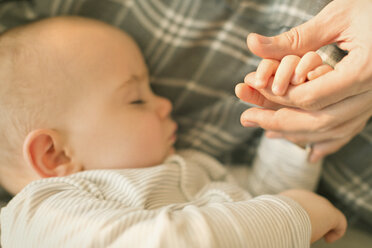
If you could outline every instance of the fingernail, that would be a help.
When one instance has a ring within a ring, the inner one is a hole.
[[[268,37],[256,34],[258,35],[256,36],[259,43],[264,44],[271,44],[272,42],[270,37]]]
[[[257,127],[258,126],[257,123],[256,123],[249,121],[243,121],[243,123],[242,123],[244,127]]]

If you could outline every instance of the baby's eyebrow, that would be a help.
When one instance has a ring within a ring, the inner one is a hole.
[[[148,77],[148,76],[147,72],[144,72],[140,74],[136,74],[132,75],[127,79],[122,82],[116,90],[117,91],[123,88],[125,88],[129,85],[143,81],[144,79]]]

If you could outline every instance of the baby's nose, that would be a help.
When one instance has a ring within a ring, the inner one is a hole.
[[[161,118],[165,118],[169,116],[172,110],[172,103],[166,98],[162,97],[158,97],[158,104],[157,109],[158,113]]]

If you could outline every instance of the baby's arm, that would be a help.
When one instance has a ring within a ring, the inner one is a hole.
[[[146,205],[155,199],[151,193],[145,199],[141,198],[141,190],[133,186],[133,182],[129,180],[116,186],[123,189],[117,200],[110,200],[113,188],[109,187],[104,195],[95,184],[80,177],[39,181],[28,187],[14,198],[1,212],[2,244],[6,247],[150,247],[218,247],[291,248],[309,247],[310,240],[314,241],[332,230],[343,230],[338,217],[333,214],[329,215],[333,210],[331,204],[322,204],[322,211],[318,211],[315,220],[312,208],[322,202],[316,197],[299,192],[286,192],[281,196],[262,196],[252,199],[241,198],[241,201],[223,200],[217,196],[220,189],[212,190],[209,198],[199,196],[188,204],[177,197],[180,203],[146,209]],[[316,219],[328,219],[333,221],[319,229]],[[129,194],[132,200],[126,201],[118,200]],[[163,199],[158,199],[155,203],[161,203]],[[110,174],[110,179],[118,179]],[[232,185],[225,190],[234,189]],[[223,185],[219,182],[216,187]]]
[[[320,239],[324,237],[325,241],[329,243],[336,241],[344,235],[347,227],[347,222],[345,217],[340,210],[336,208],[325,198],[321,196],[309,191],[299,190],[288,190],[279,194],[288,197],[294,200],[302,206],[308,214],[310,219],[312,228],[312,232],[311,243]]]
[[[248,182],[249,191],[255,195],[270,194],[277,194],[286,196],[294,200],[302,206],[309,216],[312,228],[312,234],[311,243],[324,237],[327,242],[332,242],[338,239],[344,235],[347,224],[346,219],[342,213],[337,209],[326,199],[310,191],[316,188],[320,175],[322,167],[322,162],[310,163],[306,160],[308,155],[306,151],[294,144],[284,139],[270,139],[263,136],[257,152]]]
[[[115,201],[109,194],[102,194],[96,184],[81,178],[76,177],[65,180],[53,180],[36,182],[28,187],[14,198],[1,212],[2,243],[3,247],[36,247],[40,248],[47,247],[194,247],[217,248],[221,247],[282,248],[303,248],[308,247],[311,239],[311,221],[303,208],[289,197],[279,196],[262,196],[254,199],[241,197],[241,201],[225,200],[219,195],[220,189],[212,190],[196,197],[189,202],[180,197],[170,202],[180,202],[162,206],[163,201],[169,201],[175,195],[166,187],[167,181],[162,185],[152,185],[170,191],[169,199],[151,194],[142,199],[142,188],[136,188],[130,181],[117,185],[122,191]],[[237,185],[226,186],[227,191],[231,189],[236,192]],[[148,209],[145,205],[155,203],[160,206]],[[122,202],[122,198],[130,193],[129,201]],[[114,175],[126,178],[122,174]],[[234,196],[239,197],[240,193]]]
[[[270,87],[273,93],[277,95],[285,95],[287,89],[290,84],[294,85],[298,85],[310,80],[312,80],[334,69],[330,65],[324,64],[320,56],[315,52],[308,52],[301,58],[295,55],[290,55],[286,56],[280,61],[269,59],[263,59],[260,63],[255,74],[255,79],[252,83],[252,77],[247,77],[245,81],[253,87],[259,89]]]

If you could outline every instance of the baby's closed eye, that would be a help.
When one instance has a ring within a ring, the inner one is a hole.
[[[130,104],[143,104],[146,102],[143,100],[140,99],[132,101],[131,100]]]

